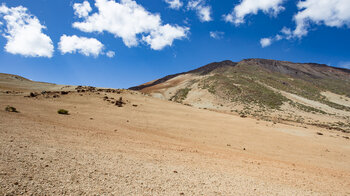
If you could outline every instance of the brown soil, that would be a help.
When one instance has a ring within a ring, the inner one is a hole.
[[[349,134],[312,127],[303,128],[255,120],[206,110],[202,110],[167,101],[152,98],[133,91],[125,91],[121,93],[71,92],[58,98],[46,98],[42,95],[30,98],[25,96],[31,91],[30,85],[19,87],[24,81],[14,81],[10,85],[0,82],[0,194],[51,195],[67,194],[74,195],[88,194],[123,195],[350,195],[350,140],[346,138]],[[104,100],[104,95],[117,101],[121,96],[126,104],[121,108]],[[6,105],[14,106],[20,113],[5,112]],[[67,109],[70,115],[58,115],[57,109]],[[33,83],[36,89],[46,89],[37,83]],[[53,85],[54,89],[63,88]]]

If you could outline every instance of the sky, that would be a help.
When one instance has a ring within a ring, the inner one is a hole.
[[[301,62],[310,62],[326,64],[332,66],[350,68],[350,0],[344,0],[191,0],[72,0],[68,1],[56,0],[3,0],[0,4],[0,72],[19,75],[32,80],[71,85],[87,85],[114,88],[126,88],[144,83],[167,75],[191,70],[212,62],[227,60],[238,61],[248,58],[261,58]]]

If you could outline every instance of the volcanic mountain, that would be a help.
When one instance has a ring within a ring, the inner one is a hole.
[[[199,108],[213,110],[228,113],[238,114],[245,117],[250,116],[271,121],[304,123],[346,131],[350,131],[350,70],[346,69],[333,67],[321,64],[311,63],[295,63],[284,61],[261,59],[246,59],[237,63],[228,60],[209,64],[194,70],[172,75],[131,88],[130,89],[140,91],[162,99],[170,100]]]

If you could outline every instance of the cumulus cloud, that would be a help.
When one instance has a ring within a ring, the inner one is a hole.
[[[148,44],[149,44],[152,49],[156,50],[160,50],[166,46],[168,45],[171,46],[175,38],[184,37],[186,36],[185,31],[181,28],[177,27],[179,26],[174,27],[168,24],[161,26],[159,28],[152,31],[151,32],[148,36],[143,36],[142,39],[144,41]]]
[[[262,38],[260,41],[260,43],[263,48],[271,45],[272,43],[272,39],[270,38]]]
[[[84,3],[75,3],[73,6],[74,12],[75,10],[74,14],[80,18],[87,17],[92,10],[92,9],[89,2],[87,1],[82,2]]]
[[[210,37],[214,39],[222,39],[224,36],[224,32],[214,31],[210,31],[212,32],[209,32]]]
[[[293,35],[291,29],[284,27],[283,27],[281,31],[276,35],[274,37],[264,38],[261,39],[260,42],[261,47],[266,48],[264,47],[270,46],[273,42],[278,41],[284,39],[285,39],[289,40],[293,38]]]
[[[183,2],[179,0],[165,0],[165,2],[169,4],[169,8],[174,9],[178,9],[182,7],[183,6]]]
[[[191,0],[188,2],[187,9],[191,10],[195,10],[201,22],[207,22],[212,21],[211,12],[212,14],[211,7],[212,6],[205,5],[205,1],[201,0]]]
[[[94,38],[79,37],[75,35],[72,36],[62,35],[58,44],[58,48],[61,52],[62,54],[71,53],[75,53],[77,52],[83,55],[88,56],[92,56],[96,57],[102,53],[104,46],[101,42]]]
[[[245,22],[244,19],[247,15],[252,14],[256,15],[260,10],[267,14],[269,14],[275,16],[281,11],[283,11],[285,8],[281,6],[284,1],[285,0],[242,0],[239,4],[235,6],[232,12],[226,15],[224,15],[224,20],[227,22],[233,23],[237,25],[241,24]]]
[[[296,27],[293,33],[294,36],[299,38],[303,36],[307,35],[309,26],[312,23],[319,25],[325,25],[331,27],[339,27],[346,26],[350,29],[350,4],[349,0],[306,0],[304,1],[300,1],[297,5],[299,12],[294,16],[294,20],[296,24]]]
[[[115,56],[115,52],[113,51],[108,51],[106,54],[107,57],[112,58]]]
[[[98,11],[97,12],[84,17],[82,22],[74,22],[73,27],[85,32],[97,32],[101,33],[105,31],[111,33],[116,37],[120,37],[123,41],[125,45],[129,47],[136,46],[143,40],[150,45],[152,49],[158,50],[162,49],[166,46],[171,46],[175,39],[181,39],[186,37],[189,29],[188,27],[174,26],[167,24],[163,25],[159,14],[154,14],[149,12],[132,0],[121,0],[119,3],[113,0],[96,0],[95,5]]]
[[[54,51],[54,47],[51,38],[42,32],[46,27],[41,24],[37,17],[32,15],[28,12],[27,8],[21,6],[9,8],[4,4],[0,6],[0,15],[5,20],[6,26],[2,35],[8,40],[5,46],[5,51],[13,54],[17,54],[22,55],[28,57],[46,57],[51,58]]]
[[[350,5],[349,0],[305,0],[303,1],[299,1],[297,5],[299,11],[294,15],[294,19],[296,26],[294,30],[289,29],[291,28],[284,27],[277,35],[272,38],[270,38],[272,42],[277,41],[284,39],[288,40],[301,38],[307,35],[311,24],[318,25],[324,25],[330,27],[334,27],[338,28],[346,26],[344,27],[350,28]]]

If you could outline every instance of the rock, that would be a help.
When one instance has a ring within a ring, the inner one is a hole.
[[[319,135],[323,135],[323,133],[318,132],[315,134]]]
[[[33,92],[32,91],[29,95],[29,97],[37,97],[39,95],[37,93]]]

